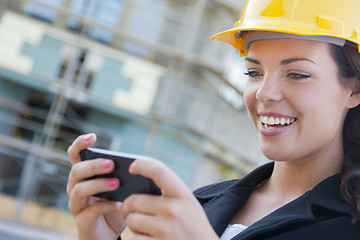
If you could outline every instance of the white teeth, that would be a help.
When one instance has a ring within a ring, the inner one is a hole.
[[[269,119],[269,123],[268,124],[270,125],[274,125],[275,123],[275,121],[273,117],[270,117]]]
[[[281,122],[280,120],[281,125],[285,125],[285,118],[281,118]]]
[[[266,125],[279,125],[279,124],[283,125],[287,124],[288,125],[294,122],[295,122],[295,120],[293,117],[292,119],[286,118],[288,119],[282,118],[278,118],[270,117],[270,118],[266,116],[261,116],[260,119],[261,122]]]

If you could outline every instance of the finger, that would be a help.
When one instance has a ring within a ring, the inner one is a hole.
[[[89,133],[89,134],[78,136],[74,141],[69,147],[67,151],[67,153],[69,157],[72,164],[74,164],[78,162],[80,162],[80,151],[92,145],[96,142],[96,135],[93,133]]]
[[[113,160],[107,159],[99,159],[92,160],[79,162],[73,165],[69,174],[68,180],[67,191],[68,195],[72,190],[74,186],[78,183],[96,175],[110,173],[114,170],[115,166]]]
[[[119,202],[103,200],[102,201],[98,201],[84,210],[81,214],[79,214],[76,220],[82,223],[83,224],[94,222],[99,218],[99,216],[107,214],[112,213],[118,212],[120,218],[121,216],[120,210],[122,204]]]
[[[71,192],[69,198],[70,198],[68,206],[71,213],[75,215],[80,212],[87,208],[89,204],[88,201],[89,197],[98,193],[112,191],[116,190],[119,186],[119,182],[117,178],[107,179],[103,179],[94,179],[86,181],[81,182],[75,185],[75,186]]]
[[[121,210],[122,215],[125,219],[130,213],[137,212],[142,214],[149,215],[153,216],[162,214],[163,213],[169,213],[171,212],[170,208],[171,204],[166,204],[169,200],[166,198],[159,196],[155,196],[143,194],[133,194],[124,200]]]
[[[156,185],[162,190],[163,196],[168,197],[178,197],[187,196],[191,195],[191,193],[181,179],[169,168],[163,163],[157,160],[148,158],[144,159],[138,159],[134,161],[129,170],[133,174],[139,174],[143,176],[147,177],[153,180]]]
[[[111,221],[123,221],[120,213],[119,212],[119,208],[121,207],[121,203],[112,201],[98,201],[93,205],[87,208],[83,211],[77,215],[74,215],[75,220],[79,230],[86,233],[91,234],[91,232],[96,231],[96,225],[102,217],[107,215],[111,215]],[[107,232],[114,235],[114,238],[120,234],[122,230],[118,228],[119,227],[109,222],[103,224],[108,224],[110,229],[106,228],[102,229],[105,235]],[[125,227],[124,225],[123,223],[123,227]]]
[[[153,236],[157,236],[155,237],[160,238],[165,234],[164,228],[167,225],[160,222],[162,221],[152,216],[145,215],[138,213],[132,213],[126,218],[125,219],[127,224],[130,230],[140,239],[152,239]]]

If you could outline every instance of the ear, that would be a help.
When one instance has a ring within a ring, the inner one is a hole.
[[[352,83],[350,87],[351,90],[352,88],[352,91],[348,100],[347,108],[348,107],[350,109],[355,107],[359,105],[360,103],[360,80],[358,78],[354,77],[350,83]]]
[[[360,91],[356,91],[358,92],[352,92],[348,100],[347,108],[350,109],[355,107],[359,105],[360,105]]]

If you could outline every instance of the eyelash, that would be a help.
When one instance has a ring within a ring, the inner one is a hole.
[[[244,74],[249,77],[254,77],[261,76],[263,75],[259,72],[255,71],[247,71],[249,72],[245,72]]]
[[[286,76],[289,77],[295,80],[310,78],[311,76],[312,75],[304,74],[294,73],[290,73]]]
[[[311,76],[312,75],[304,74],[294,73],[290,73],[286,76],[289,77],[292,79],[296,80],[310,78]],[[255,71],[247,71],[249,72],[245,72],[244,74],[249,77],[253,78],[255,77],[262,76],[262,73]]]

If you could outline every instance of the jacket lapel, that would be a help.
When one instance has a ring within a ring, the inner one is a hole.
[[[302,224],[308,224],[315,221],[316,216],[314,214],[312,210],[314,205],[335,212],[351,216],[351,215],[354,210],[352,206],[343,201],[339,192],[340,182],[340,176],[338,174],[324,180],[320,183],[312,190],[305,193],[305,194],[289,203],[278,209],[252,225],[248,228],[234,237],[232,240],[251,239],[251,238],[260,234],[280,229],[293,223]]]
[[[232,240],[249,239],[254,236],[260,234],[267,232],[270,232],[274,230],[279,229],[287,225],[297,222],[297,223],[302,222],[314,221],[314,216],[311,209],[310,196],[310,192],[307,193],[295,200],[287,204],[271,213],[252,225],[242,232],[235,236]]]
[[[212,226],[218,235],[221,236],[224,231],[235,214],[239,209],[246,201],[251,193],[257,186],[270,177],[273,170],[273,163],[269,163],[258,168],[253,171],[246,176],[242,179],[235,182],[234,184],[213,196],[214,197],[203,206],[206,213]],[[204,199],[210,197],[205,195],[204,195],[200,197],[198,196],[199,199],[203,198]]]
[[[210,222],[218,236],[221,236],[224,231],[236,212],[238,211],[239,207],[243,205],[246,201],[248,197],[251,192],[251,190],[247,188],[239,188],[235,190],[230,190],[222,195],[218,195],[211,201],[204,206],[204,209],[208,217]],[[241,195],[237,194],[237,191],[241,191],[243,193]]]
[[[278,209],[252,225],[242,232],[235,236],[232,240],[237,240],[250,239],[263,233],[267,233],[291,226],[291,224],[310,224],[315,221],[315,217],[312,211],[312,207],[319,207],[330,211],[352,216],[354,209],[342,199],[339,191],[340,183],[340,176],[338,174],[324,180],[311,190],[300,197]],[[273,169],[273,163],[268,163],[256,169],[240,180],[233,180],[205,187],[193,192],[202,204],[212,226],[218,235],[221,236],[236,212],[244,205],[252,191],[260,184],[271,176]]]
[[[326,179],[316,186],[311,192],[311,204],[318,206],[337,212],[350,216],[352,216],[355,210],[354,207],[344,201],[344,200],[341,196],[339,189],[340,189],[341,181],[340,174],[336,174]]]

